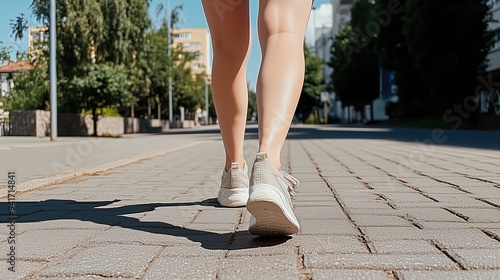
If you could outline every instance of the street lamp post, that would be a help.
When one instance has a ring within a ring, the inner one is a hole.
[[[209,123],[209,88],[208,90],[210,80],[209,79],[208,77],[205,77],[205,108],[206,112],[205,119],[205,124],[208,125]]]
[[[313,16],[313,42],[314,52],[317,56],[318,54],[316,40],[317,33],[316,32],[316,20],[317,14],[316,7],[313,6],[312,10]]]
[[[50,0],[50,12],[49,27],[50,49],[50,107],[50,111],[51,115],[50,119],[50,137],[51,141],[55,141],[57,138],[57,85],[56,52],[57,47],[56,32],[56,0]]]
[[[170,63],[170,68],[168,72],[168,85],[169,107],[169,123],[170,129],[173,125],[173,110],[172,89],[172,63]],[[168,55],[169,59],[171,59],[171,17],[170,0],[167,0],[167,25]]]

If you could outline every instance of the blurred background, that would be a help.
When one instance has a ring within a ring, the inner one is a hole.
[[[471,129],[500,129],[500,24],[500,0],[429,1],[409,0],[316,0],[312,8],[304,45],[306,76],[294,122],[312,124],[361,123],[430,128]],[[191,127],[216,123],[216,113],[210,97],[211,55],[211,40],[200,1],[176,0],[93,0],[77,1],[57,0],[57,91],[60,135],[103,135],[108,133],[97,127],[107,122],[109,126],[122,126],[117,133],[157,132],[176,127]],[[40,131],[27,125],[32,120],[49,119],[50,104],[49,99],[49,0],[20,0],[3,5],[0,23],[0,135],[48,135],[49,126],[45,125]],[[261,58],[255,28],[259,1],[250,1],[254,41],[248,68],[249,101],[248,122],[257,122],[255,85]]]

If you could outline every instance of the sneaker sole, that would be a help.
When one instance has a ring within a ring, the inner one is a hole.
[[[297,220],[292,210],[283,194],[273,186],[265,184],[253,186],[249,201],[247,203],[247,209],[255,217],[255,223],[249,227],[249,232],[254,235],[261,235],[265,236],[278,235],[290,235],[297,234],[300,228]]]
[[[219,190],[218,197],[218,201],[221,206],[230,207],[241,207],[245,206],[248,200],[249,194],[249,189],[247,188],[229,189],[222,188]]]

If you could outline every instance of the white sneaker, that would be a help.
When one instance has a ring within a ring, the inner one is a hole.
[[[258,153],[252,171],[250,179],[250,193],[247,208],[251,214],[249,232],[255,235],[290,235],[298,233],[300,228],[298,221],[293,212],[293,207],[291,197],[295,194],[294,188],[300,184],[297,179],[283,171],[279,171],[273,166],[266,153]]]
[[[228,171],[224,171],[221,180],[221,188],[218,194],[218,199],[219,203],[223,206],[230,207],[238,207],[245,206],[249,196],[249,188],[248,169],[246,163],[243,171],[239,169],[238,162],[234,162]]]

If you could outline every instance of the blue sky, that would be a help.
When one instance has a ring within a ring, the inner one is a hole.
[[[28,16],[28,21],[29,25],[37,25],[36,21],[32,18],[29,8],[32,0],[10,0],[8,1],[3,1],[0,16],[0,40],[4,45],[9,46],[15,51],[19,50],[24,52],[27,48],[28,44],[26,37],[23,41],[16,41],[11,36],[10,20],[15,18],[19,14],[23,13]],[[180,27],[207,27],[200,0],[171,0],[171,6],[174,7],[180,4],[184,5],[183,17],[186,18],[184,22],[180,24]],[[253,32],[253,41],[252,50],[249,61],[247,79],[250,83],[254,89],[261,59],[260,50],[258,43],[256,31],[256,23],[258,7],[258,1],[254,0],[250,0],[251,10],[251,16]],[[157,5],[161,3],[166,4],[166,0],[153,0],[151,5],[150,12],[154,21],[156,17],[155,12]],[[315,6],[325,3],[329,3],[329,0],[315,0]]]

